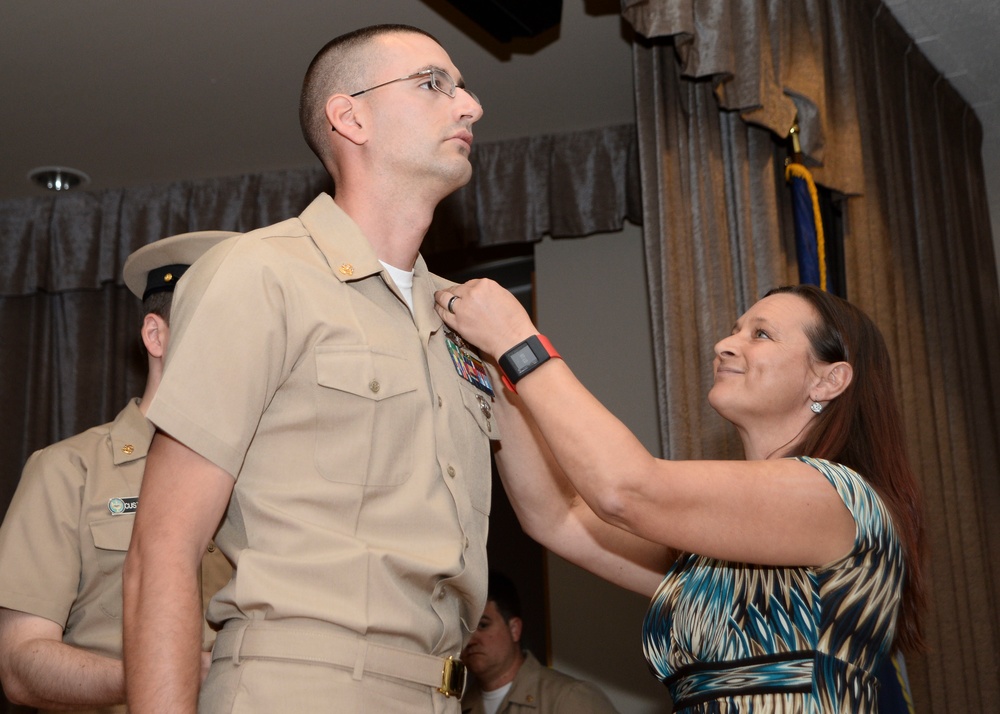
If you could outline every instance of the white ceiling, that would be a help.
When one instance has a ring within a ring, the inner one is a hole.
[[[3,99],[0,103],[0,198],[43,194],[24,178],[31,168],[50,165],[72,166],[91,175],[89,190],[318,165],[298,131],[297,104],[302,75],[316,51],[335,35],[366,25],[387,22],[411,24],[431,32],[444,44],[470,87],[484,100],[485,116],[475,127],[476,140],[493,140],[632,122],[631,48],[623,33],[619,0],[565,0],[561,26],[535,41],[520,41],[514,54],[442,0],[86,0],[0,0],[0,59]]]
[[[298,130],[296,103],[302,74],[315,51],[334,35],[369,23],[400,22],[425,28],[440,39],[474,91],[484,100],[485,117],[476,127],[477,140],[485,141],[632,122],[630,31],[619,16],[620,0],[564,0],[562,25],[538,38],[504,47],[457,12],[446,0],[291,0],[279,3],[269,0],[1,0],[0,5],[0,88],[0,199],[43,194],[25,178],[31,168],[47,165],[71,166],[89,173],[93,190],[316,165]],[[1000,218],[1000,8],[999,0],[886,0],[886,7],[899,19],[919,47],[976,110],[985,128],[984,154],[996,225]]]

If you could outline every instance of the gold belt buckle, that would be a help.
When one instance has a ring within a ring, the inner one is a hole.
[[[461,698],[465,691],[467,680],[467,671],[466,666],[458,659],[451,656],[445,659],[442,674],[442,686],[437,690],[447,697],[452,697]]]

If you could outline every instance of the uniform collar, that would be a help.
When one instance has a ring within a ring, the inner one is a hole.
[[[382,274],[386,283],[397,294],[398,290],[379,261],[369,240],[349,215],[340,208],[329,194],[322,193],[303,211],[300,218],[330,267],[332,275],[342,282],[351,282]],[[429,334],[437,331],[443,326],[443,322],[433,309],[433,292],[451,284],[429,272],[423,256],[418,254],[413,268],[414,278],[413,286],[414,320],[421,332]]]
[[[528,708],[534,708],[538,707],[539,695],[538,689],[539,681],[536,673],[542,666],[530,651],[524,650],[525,659],[513,681],[511,689],[508,694],[507,701]]]
[[[110,429],[110,436],[113,459],[116,466],[145,458],[156,429],[145,417],[139,408],[140,399],[133,399],[118,415],[112,423]]]
[[[383,268],[376,255],[370,242],[358,226],[334,201],[328,194],[322,193],[303,211],[300,218],[319,249],[329,264],[332,274],[342,282],[349,282],[366,278],[382,272]]]
[[[542,666],[530,651],[524,650],[525,659],[511,683],[511,686],[498,711],[505,711],[510,704],[515,704],[525,709],[536,709],[539,705],[538,679],[537,672]],[[462,714],[467,714],[479,708],[482,700],[482,692],[478,686],[462,700]]]

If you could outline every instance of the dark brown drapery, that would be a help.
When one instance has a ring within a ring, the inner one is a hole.
[[[694,0],[623,0],[623,14],[641,34],[634,49],[643,215],[665,457],[740,456],[739,442],[703,402],[710,381],[711,344],[728,331],[733,319],[773,285],[798,281],[782,168],[785,135],[798,114],[804,152],[818,182],[843,193],[848,298],[874,316],[891,349],[913,459],[924,488],[929,519],[931,603],[925,622],[931,652],[907,657],[916,709],[923,712],[988,711],[1000,697],[1000,520],[994,516],[1000,506],[1000,376],[989,362],[1000,347],[1000,308],[981,157],[981,129],[973,111],[936,72],[877,0],[745,0],[729,3]]]

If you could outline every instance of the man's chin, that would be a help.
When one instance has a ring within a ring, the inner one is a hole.
[[[472,166],[467,158],[461,157],[455,161],[451,169],[447,172],[451,182],[451,193],[467,185],[472,177]]]

